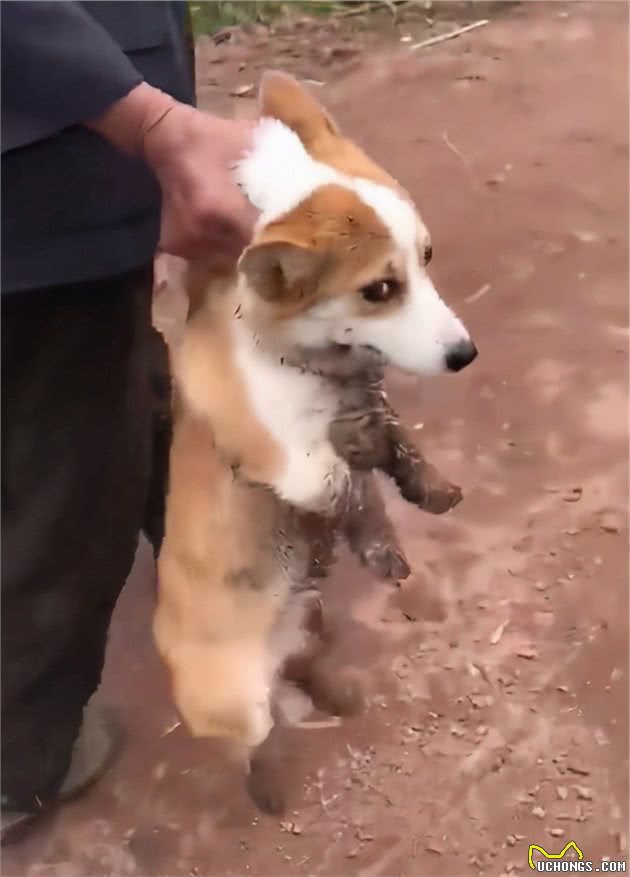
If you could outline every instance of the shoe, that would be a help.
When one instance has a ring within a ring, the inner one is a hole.
[[[74,744],[70,766],[58,794],[56,802],[66,801],[79,794],[100,778],[111,762],[118,748],[118,735],[114,724],[102,709],[90,700],[84,709],[83,720],[79,734]],[[41,810],[33,813],[26,813],[2,809],[0,819],[0,846],[19,840],[22,836],[24,829],[50,808],[45,805]]]

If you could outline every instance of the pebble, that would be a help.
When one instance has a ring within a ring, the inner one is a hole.
[[[505,174],[500,173],[489,179],[486,181],[486,185],[493,187],[497,186],[506,182],[507,178]]]
[[[430,852],[437,855],[442,855],[445,853],[444,852],[441,848],[436,845],[432,843],[432,844],[427,845],[426,850],[428,852]]]
[[[572,762],[568,762],[567,767],[568,771],[575,774],[583,776],[590,776],[590,770],[578,763]]]
[[[470,702],[475,709],[480,709],[485,708],[490,706],[494,703],[494,699],[492,695],[478,695],[474,694],[469,697]]]
[[[561,800],[566,800],[568,796],[568,790],[566,786],[558,786],[556,790],[558,798]]]
[[[554,827],[549,830],[549,834],[553,837],[563,837],[565,833],[564,829],[560,827]]]
[[[593,799],[593,792],[591,788],[584,786],[579,785],[575,787],[578,799],[583,800],[587,800],[589,801]]]
[[[239,97],[246,97],[254,94],[255,90],[255,86],[253,83],[249,83],[236,87],[229,92],[230,96]]]
[[[164,778],[166,774],[167,770],[167,766],[166,762],[159,762],[154,769],[153,774],[154,778],[157,782],[161,782]]]
[[[291,822],[281,822],[280,825],[281,829],[286,832],[295,835],[302,835],[302,829],[297,823]]]
[[[546,816],[546,812],[541,806],[537,805],[532,808],[531,814],[537,818],[542,819]]]
[[[601,518],[600,523],[600,527],[603,532],[614,534],[618,533],[620,528],[620,524],[618,516],[614,513],[605,513]]]

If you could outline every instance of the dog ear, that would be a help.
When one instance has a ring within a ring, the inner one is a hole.
[[[249,287],[265,301],[278,303],[307,304],[314,296],[317,290],[318,282],[326,262],[326,254],[305,243],[290,240],[272,239],[264,240],[250,245],[244,252],[239,261],[239,271],[246,276]]]
[[[293,77],[277,71],[267,71],[262,76],[259,95],[260,116],[277,119],[295,132],[307,149],[321,139],[340,136],[339,128],[333,119],[314,97]]]

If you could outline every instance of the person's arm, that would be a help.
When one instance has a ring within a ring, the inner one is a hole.
[[[66,0],[13,0],[2,3],[1,51],[2,87],[2,152],[38,141],[73,125],[84,125],[123,151],[144,159],[154,172],[163,191],[160,248],[175,255],[233,264],[251,236],[255,213],[238,188],[232,174],[233,166],[251,144],[251,126],[197,111],[142,81],[141,77],[115,41],[77,4]]]
[[[2,93],[2,152],[29,144],[52,135],[68,127],[99,116],[113,103],[126,95],[142,81],[142,77],[110,35],[76,3],[67,0],[19,0],[2,3],[1,49]]]

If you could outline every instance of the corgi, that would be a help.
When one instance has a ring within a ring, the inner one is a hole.
[[[176,410],[164,539],[158,563],[159,594],[154,623],[155,642],[172,675],[175,703],[193,735],[230,737],[254,766],[257,749],[267,742],[278,714],[274,696],[277,680],[289,663],[304,650],[313,595],[308,583],[308,542],[302,522],[307,514],[338,518],[351,502],[351,469],[332,443],[332,426],[361,391],[361,376],[389,364],[416,375],[462,370],[478,355],[468,331],[437,293],[425,268],[431,253],[430,236],[404,188],[343,135],[325,110],[297,81],[281,73],[267,73],[261,83],[260,114],[251,151],[234,170],[238,183],[260,214],[253,238],[232,273],[190,284],[191,309],[181,345],[173,357]]]
[[[264,76],[261,89],[261,115],[252,152],[236,168],[238,183],[261,213],[252,243],[242,254],[236,276],[223,290],[211,289],[188,328],[178,368],[187,375],[182,393],[191,409],[212,422],[218,444],[241,467],[243,478],[271,486],[280,498],[297,507],[315,512],[334,512],[349,486],[348,467],[336,454],[328,438],[328,426],[337,411],[337,397],[325,374],[340,374],[372,357],[418,375],[460,370],[473,361],[478,352],[465,327],[438,295],[425,268],[431,252],[430,236],[404,189],[341,134],[326,112],[294,79],[275,73]],[[304,368],[307,356],[314,365]]]

